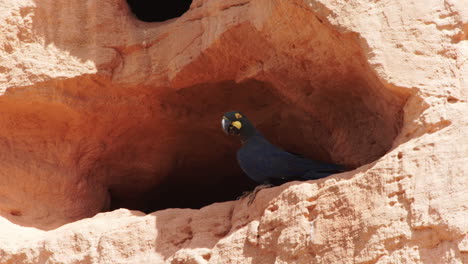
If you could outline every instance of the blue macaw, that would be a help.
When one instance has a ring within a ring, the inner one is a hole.
[[[286,151],[270,143],[253,125],[243,113],[236,111],[225,113],[222,119],[222,127],[226,134],[231,135],[239,135],[242,142],[242,146],[237,153],[237,159],[240,166],[245,173],[253,180],[257,183],[263,185],[278,185],[290,181],[299,180],[299,181],[319,179],[337,173],[345,171],[343,166],[324,162],[314,161]]]

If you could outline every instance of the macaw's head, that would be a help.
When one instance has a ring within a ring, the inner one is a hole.
[[[224,114],[221,122],[224,132],[229,135],[239,135],[244,140],[255,133],[255,129],[248,119],[247,119],[245,115],[238,111],[232,111]]]

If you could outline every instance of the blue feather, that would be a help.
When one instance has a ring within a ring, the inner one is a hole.
[[[267,182],[283,182],[295,180],[312,180],[322,178],[343,171],[343,166],[311,160],[288,152],[272,144],[257,132],[246,140],[237,153],[237,158],[240,166],[243,170],[251,179],[260,184]]]

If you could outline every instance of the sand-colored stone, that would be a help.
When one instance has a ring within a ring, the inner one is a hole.
[[[180,18],[161,23],[141,23],[132,16],[123,0],[80,1],[18,0],[0,3],[0,263],[367,263],[468,263],[468,108],[467,104],[468,70],[468,6],[461,1],[433,1],[229,0],[195,0],[189,11]],[[244,200],[212,204],[199,210],[169,209],[148,214],[122,209],[104,213],[112,203],[123,206],[141,203],[145,193],[168,181],[185,183],[193,189],[204,188],[209,181],[218,190],[242,180],[233,155],[239,144],[223,134],[218,125],[222,113],[233,109],[244,111],[273,142],[309,157],[343,163],[354,170],[325,179],[301,183],[296,182],[261,191],[251,206]]]

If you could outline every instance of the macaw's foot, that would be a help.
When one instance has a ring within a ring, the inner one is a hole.
[[[249,198],[248,202],[246,203],[249,205],[251,205],[255,199],[255,198],[257,194],[260,190],[268,188],[274,186],[271,184],[264,184],[256,186],[254,190],[252,191],[247,191],[243,192],[243,194],[237,199],[241,200],[247,197]]]

